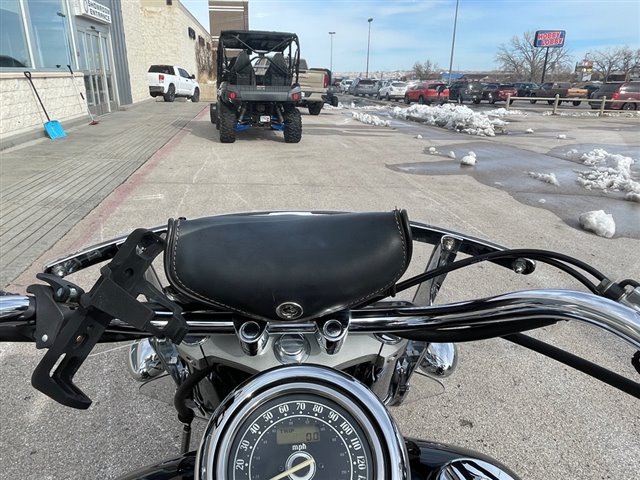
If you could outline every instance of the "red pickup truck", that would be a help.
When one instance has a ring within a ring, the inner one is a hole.
[[[406,92],[404,98],[405,103],[417,102],[420,104],[429,104],[436,103],[443,104],[449,101],[449,91],[445,83],[437,82],[421,82],[409,87]]]

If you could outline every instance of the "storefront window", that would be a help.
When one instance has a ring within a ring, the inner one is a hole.
[[[67,14],[62,0],[28,0],[25,4],[30,22],[32,47],[37,68],[56,68],[60,66],[65,67],[71,63],[67,23]],[[4,5],[4,0],[0,2]]]
[[[19,68],[31,67],[30,63],[25,33],[18,0],[0,0],[0,67]]]

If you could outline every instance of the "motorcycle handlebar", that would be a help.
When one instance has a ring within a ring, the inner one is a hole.
[[[350,312],[349,331],[364,333],[395,333],[433,341],[450,341],[475,340],[538,328],[562,320],[575,320],[594,325],[616,335],[640,350],[640,306],[632,307],[588,293],[566,290],[541,289],[515,292],[488,298],[457,303],[427,306],[374,306]],[[229,334],[235,332],[232,315],[221,312],[184,312],[190,334]],[[35,319],[35,298],[30,296],[7,295],[0,297],[0,324],[17,321],[25,324]],[[269,325],[269,333],[313,333],[316,327],[314,323],[276,322]],[[146,333],[115,319],[107,330],[113,333],[138,335]],[[152,323],[157,327],[166,326],[171,312],[157,311]]]

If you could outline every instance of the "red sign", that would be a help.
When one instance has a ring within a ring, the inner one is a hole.
[[[536,31],[534,42],[534,47],[564,47],[565,36],[566,32],[558,30],[542,30],[540,31]]]

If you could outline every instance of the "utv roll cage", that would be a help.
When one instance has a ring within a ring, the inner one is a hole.
[[[298,36],[293,33],[260,31],[228,30],[221,32],[217,52],[217,88],[225,81],[232,85],[265,86],[289,86],[298,82],[300,56]]]

